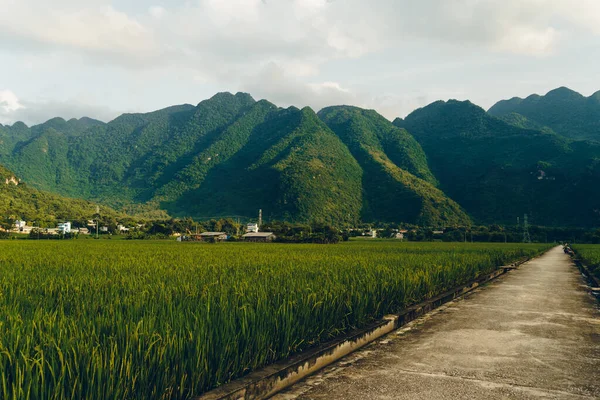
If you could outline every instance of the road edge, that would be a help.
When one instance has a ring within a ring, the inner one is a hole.
[[[598,288],[600,287],[600,283],[599,281],[596,277],[590,270],[587,265],[585,265],[581,259],[575,258],[573,261],[580,271],[594,288]]]

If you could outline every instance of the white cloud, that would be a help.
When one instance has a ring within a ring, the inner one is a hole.
[[[317,84],[313,83],[309,84],[309,87],[313,90],[318,93],[324,93],[322,92],[332,91],[342,93],[350,93],[350,90],[343,88],[339,83],[335,82],[322,82],[324,83],[319,83]]]
[[[544,30],[537,30],[525,28],[512,29],[507,35],[499,39],[497,43],[497,49],[518,54],[531,55],[548,55],[553,53],[555,49],[555,45],[559,36],[558,32],[553,28],[547,28]]]
[[[391,117],[393,108],[398,107],[396,115],[425,98],[432,100],[441,89],[432,84],[427,93],[413,89],[405,93],[398,83],[412,85],[408,76],[436,76],[449,71],[435,71],[430,67],[450,63],[478,63],[492,68],[497,59],[527,60],[560,54],[579,39],[600,36],[600,0],[377,0],[179,0],[168,2],[145,0],[118,2],[107,0],[0,0],[0,54],[21,55],[23,82],[44,76],[40,91],[68,87],[57,98],[74,98],[73,92],[85,92],[94,85],[96,100],[84,104],[104,104],[108,111],[117,97],[126,98],[114,108],[137,108],[153,92],[147,86],[157,88],[155,95],[160,100],[167,91],[173,100],[175,91],[166,87],[177,86],[180,93],[193,94],[197,99],[183,98],[179,102],[199,100],[212,94],[195,90],[242,89],[280,104],[312,105],[315,109],[325,105],[344,103],[376,108]],[[31,114],[33,106],[61,111],[51,100],[31,98],[29,102],[21,101],[31,119],[42,117]],[[67,71],[88,70],[89,74],[78,74],[71,82],[53,81],[61,69]],[[34,93],[36,88],[22,90],[11,83],[0,82],[19,93]],[[453,90],[457,91],[463,83],[460,73],[455,73]],[[112,94],[110,88],[121,84],[123,96]],[[363,81],[352,75],[364,64]],[[95,85],[88,83],[90,75],[94,75]],[[384,85],[384,73],[392,77]],[[110,112],[90,110],[106,116]],[[399,92],[391,94],[390,86]]]
[[[160,6],[151,6],[148,11],[151,16],[157,19],[158,19],[162,18],[165,14],[166,13],[166,9]]]
[[[398,116],[404,116],[416,109],[442,97],[447,98],[463,97],[461,93],[454,92],[450,93],[431,90],[434,94],[430,97],[423,92],[413,93],[406,93],[402,95],[388,94],[380,94],[375,96],[365,91],[355,90],[345,87],[340,83],[330,81],[305,83],[292,76],[286,74],[285,69],[274,63],[270,63],[258,75],[246,77],[246,82],[242,86],[242,90],[250,92],[257,98],[264,98],[280,106],[286,107],[291,105],[299,107],[309,106],[316,111],[328,106],[337,105],[353,105],[369,109],[375,109],[388,119],[392,120]]]
[[[263,68],[258,74],[246,76],[245,81],[241,86],[243,90],[253,94],[256,98],[264,98],[278,105],[286,107],[292,105],[299,107],[310,106],[317,111],[324,106],[335,104],[351,104],[355,99],[354,95],[348,89],[344,88],[337,82],[314,82],[306,83],[300,80],[295,76],[287,74],[285,69],[275,63],[270,63]]]
[[[11,90],[0,90],[0,123],[5,124],[12,124],[18,121],[24,122],[29,126],[42,123],[52,118],[59,116],[65,119],[88,117],[98,119],[104,121],[108,121],[116,117],[119,113],[107,107],[87,102],[80,97],[61,101],[53,100],[44,100],[35,102],[19,99]]]
[[[499,52],[535,56],[551,54],[559,45],[562,34],[578,29],[584,30],[596,34],[600,33],[600,2],[593,0],[572,1],[566,0],[430,0],[416,3],[411,6],[406,5],[400,6],[398,12],[395,16],[399,17],[395,29],[394,40],[404,40],[408,37],[419,40],[425,40],[458,48],[476,46]]]
[[[292,60],[308,65],[314,70],[328,60],[340,58],[356,58],[416,40],[420,40],[456,46],[478,46],[496,51],[535,55],[548,54],[554,50],[567,23],[600,34],[600,2],[596,0],[579,0],[576,7],[571,0],[433,0],[418,2],[410,0],[382,0],[375,2],[360,0],[333,1],[329,0],[301,0],[279,1],[253,0],[200,0],[168,6],[149,5],[144,13],[122,12],[106,0],[90,1],[57,0],[44,5],[38,0],[0,0],[3,11],[0,15],[0,32],[6,41],[17,41],[38,51],[41,45],[46,52],[53,49],[93,56],[93,63],[103,56],[103,61],[137,68],[152,67],[162,63],[193,65],[216,76],[225,69],[237,74],[240,69],[254,68],[265,61],[275,61],[282,65]]]
[[[556,8],[556,14],[561,16],[574,24],[581,29],[588,30],[596,34],[600,34],[600,2],[597,0],[577,0],[576,2],[569,0],[551,0],[551,6]]]
[[[161,49],[153,39],[152,32],[141,23],[126,13],[116,10],[110,5],[88,7],[62,8],[60,2],[51,6],[44,4],[30,4],[35,2],[25,0],[11,3],[0,14],[0,35],[4,36],[3,41],[14,40],[25,51],[29,46],[33,52],[67,51],[84,56],[91,55],[95,61],[99,57],[105,57],[107,61],[124,64],[139,63],[160,54]]]
[[[19,101],[18,97],[10,90],[0,90],[0,113],[11,113],[24,107]]]
[[[260,8],[267,5],[260,0],[200,0],[198,9],[202,10],[204,15],[208,16],[214,23],[221,25],[228,25],[233,23],[245,25],[249,23],[259,22],[261,12]]]

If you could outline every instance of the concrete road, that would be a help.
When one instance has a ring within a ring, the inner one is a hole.
[[[597,302],[587,290],[583,279],[568,257],[557,247],[539,258],[531,261],[462,299],[449,303],[425,317],[355,353],[273,398],[277,400],[298,399],[584,399],[600,399],[600,313]]]

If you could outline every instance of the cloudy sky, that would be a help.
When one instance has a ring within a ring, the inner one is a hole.
[[[107,121],[123,112],[148,111],[175,104],[195,104],[219,91],[244,91],[281,105],[311,106],[317,110],[326,105],[349,104],[376,109],[390,119],[439,99],[468,99],[486,108],[501,99],[548,91],[559,86],[567,86],[587,96],[600,89],[600,0],[167,0],[0,0],[0,124],[22,120],[31,125],[59,115],[65,118],[88,116]]]

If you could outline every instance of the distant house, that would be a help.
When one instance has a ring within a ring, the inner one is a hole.
[[[16,220],[14,224],[15,226],[15,230],[19,231],[23,231],[26,225],[26,221],[18,220]]]
[[[271,232],[251,232],[244,234],[242,237],[244,241],[251,242],[270,242],[276,239],[276,236]]]
[[[247,229],[246,229],[248,233],[255,233],[259,232],[259,227],[257,223],[250,223],[247,225]]]
[[[79,229],[79,233],[82,234],[89,234],[89,229],[87,228],[82,228],[84,227],[80,228]]]
[[[404,238],[404,233],[398,232],[393,234],[393,238],[401,240],[405,239]]]
[[[121,224],[117,225],[117,230],[121,233],[125,233],[129,232],[130,229]]]
[[[110,229],[106,226],[102,226],[101,228],[100,226],[100,231],[103,232],[108,232],[109,230]]]
[[[222,232],[204,232],[198,235],[192,235],[192,237],[196,240],[198,240],[208,242],[216,242],[225,241],[228,239],[228,235],[226,233]]]
[[[71,222],[65,222],[63,223],[59,223],[57,229],[58,233],[63,234],[71,233]]]
[[[444,233],[444,231],[442,230],[434,230],[433,233],[433,235],[443,235]]]

